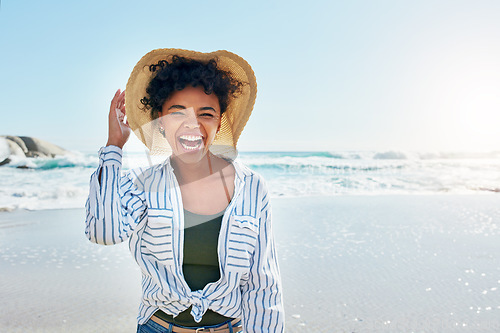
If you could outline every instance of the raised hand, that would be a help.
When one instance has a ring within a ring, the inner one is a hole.
[[[111,102],[108,120],[109,124],[108,131],[108,140],[106,145],[114,145],[122,148],[127,141],[130,135],[131,130],[128,123],[126,119],[125,98],[125,91],[121,92],[119,88],[113,98]]]

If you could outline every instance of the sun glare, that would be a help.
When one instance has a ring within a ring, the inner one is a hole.
[[[459,52],[455,50],[442,50],[434,60],[432,66],[426,72],[425,84],[427,84],[427,102],[422,102],[433,111],[428,119],[429,127],[434,129],[435,144],[445,149],[471,151],[483,151],[500,150],[500,139],[498,133],[498,129],[500,125],[500,68],[497,59],[492,58],[495,52],[491,56],[482,51],[477,50],[466,52]]]

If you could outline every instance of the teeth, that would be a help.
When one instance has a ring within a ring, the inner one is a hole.
[[[182,135],[184,136],[180,136],[181,139],[189,141],[197,141],[202,139],[202,137],[201,136],[187,135]]]
[[[195,146],[190,146],[186,145],[181,142],[182,147],[187,150],[194,150],[198,149],[201,145],[201,143],[199,143]]]
[[[202,140],[202,136],[192,135],[183,135],[179,137],[179,138],[185,141],[196,142],[197,142],[197,144],[193,146],[191,146],[184,144],[181,140],[180,143],[184,149],[189,150],[195,150],[199,149],[203,141]]]

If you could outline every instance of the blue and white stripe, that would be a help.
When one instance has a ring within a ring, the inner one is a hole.
[[[224,214],[219,237],[218,250],[221,275],[219,281],[207,284],[203,290],[191,291],[182,273],[184,229],[184,220],[181,193],[168,158],[164,163],[149,168],[132,170],[122,175],[121,170],[122,151],[119,147],[109,146],[99,150],[100,165],[91,177],[89,197],[86,204],[86,234],[90,241],[106,245],[119,243],[128,239],[130,249],[142,272],[142,300],[137,321],[143,325],[158,309],[175,316],[192,305],[191,313],[196,321],[200,321],[206,310],[210,309],[228,317],[242,317],[243,332],[284,332],[284,314],[281,284],[271,225],[271,208],[265,184],[259,175],[237,162],[233,162],[236,173],[234,196]]]

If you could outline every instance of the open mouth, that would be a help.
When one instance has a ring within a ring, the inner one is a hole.
[[[189,150],[195,150],[199,149],[202,145],[203,143],[202,136],[192,135],[183,135],[181,136],[180,136],[178,141],[184,149]]]

